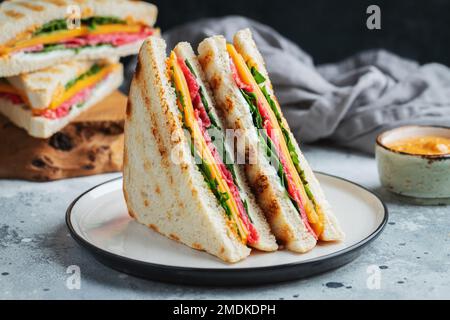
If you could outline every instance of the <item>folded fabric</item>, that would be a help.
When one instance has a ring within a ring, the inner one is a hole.
[[[424,65],[405,59],[383,50],[374,50],[362,52],[339,63],[315,66],[311,57],[296,45],[268,26],[243,17],[231,16],[223,18],[205,19],[175,28],[163,34],[170,48],[180,41],[190,41],[194,47],[206,37],[217,34],[222,34],[230,41],[237,30],[248,27],[252,30],[255,40],[265,59],[278,98],[293,131],[300,141],[310,143],[323,139],[328,139],[339,145],[373,153],[375,136],[384,130],[408,124],[450,125],[450,69],[443,65],[433,63]]]

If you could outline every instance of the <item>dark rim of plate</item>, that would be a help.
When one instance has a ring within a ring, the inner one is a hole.
[[[346,248],[324,256],[299,262],[261,267],[239,268],[199,268],[172,266],[147,262],[126,257],[107,251],[92,244],[80,236],[75,230],[70,219],[73,208],[82,197],[93,190],[106,184],[122,179],[122,177],[118,177],[104,182],[93,187],[84,192],[71,203],[66,211],[66,223],[73,238],[81,245],[94,252],[101,253],[102,255],[129,263],[143,265],[152,268],[161,268],[172,271],[189,272],[197,272],[201,271],[216,272],[227,272],[231,273],[238,272],[243,270],[248,271],[265,271],[278,270],[281,268],[290,268],[297,265],[306,265],[333,259],[337,257],[358,249],[376,239],[387,224],[389,215],[388,210],[386,205],[379,196],[365,187],[344,178],[320,172],[314,172],[323,175],[345,181],[365,190],[377,198],[382,205],[384,210],[384,216],[382,221],[378,227],[368,236],[360,241]]]

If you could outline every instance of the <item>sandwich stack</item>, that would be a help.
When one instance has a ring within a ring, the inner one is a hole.
[[[23,163],[23,171],[31,164],[25,162],[37,157],[36,150],[45,150],[41,148],[30,148],[33,144],[40,145],[42,141],[50,141],[55,134],[60,134],[72,123],[95,123],[108,121],[114,126],[114,121],[108,119],[110,111],[114,114],[123,109],[127,102],[116,91],[123,83],[123,66],[118,60],[122,57],[138,53],[140,47],[147,37],[159,35],[159,30],[154,28],[158,9],[154,5],[141,1],[119,0],[91,0],[81,1],[69,0],[57,1],[13,0],[0,3],[0,96],[0,112],[3,116],[2,122],[14,124],[23,131],[23,139],[13,141],[20,144],[12,149],[5,149],[18,134],[1,134],[2,153],[16,151],[23,155],[30,154],[34,157],[21,156],[17,163]],[[75,170],[54,175],[34,172],[13,176],[19,178],[42,177],[36,180],[49,180],[71,176],[89,174],[120,169],[116,164],[94,166],[103,169],[83,172]],[[103,119],[88,119],[97,113],[85,113],[92,108],[102,111]],[[73,155],[69,152],[60,161],[73,163]],[[13,170],[3,167],[2,172],[20,172],[20,167]],[[9,159],[16,159],[17,153],[8,154]],[[110,105],[113,110],[104,109],[106,104]],[[89,150],[80,145],[81,150]],[[118,136],[119,142],[124,136]],[[47,156],[43,154],[39,158]]]

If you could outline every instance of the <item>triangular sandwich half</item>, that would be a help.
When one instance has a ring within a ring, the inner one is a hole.
[[[74,61],[58,65],[38,71],[6,78],[0,78],[0,111],[16,125],[26,130],[29,135],[38,138],[48,138],[64,127],[81,113],[87,110],[117,89],[123,83],[123,65],[105,59],[104,61]]]
[[[181,44],[166,59],[166,45],[163,39],[151,36],[141,48],[135,75],[131,85],[125,129],[124,192],[130,214],[139,222],[173,239],[199,250],[203,250],[228,262],[237,262],[247,257],[250,253],[249,245],[268,252],[276,250],[277,246],[263,215],[249,192],[242,174],[218,152],[223,141],[210,139],[208,133],[213,129],[220,131],[222,127],[214,110],[214,102],[209,96],[209,91],[203,82],[202,72],[189,45]]]

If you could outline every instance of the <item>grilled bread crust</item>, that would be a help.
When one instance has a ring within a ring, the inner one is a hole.
[[[207,185],[192,157],[189,142],[183,130],[181,115],[178,109],[175,92],[169,81],[166,65],[166,44],[161,38],[149,37],[141,48],[135,73],[130,90],[125,126],[124,177],[124,194],[130,215],[140,223],[170,238],[198,250],[203,250],[227,262],[237,262],[247,257],[250,253],[250,249],[246,247],[228,227],[224,211]]]
[[[245,172],[258,202],[262,209],[278,241],[283,244],[290,250],[302,253],[311,250],[316,244],[315,238],[307,229],[281,183],[276,171],[265,156],[266,151],[259,141],[258,132],[254,125],[248,104],[242,95],[233,78],[230,63],[230,58],[226,49],[226,40],[221,36],[214,36],[203,41],[198,48],[200,62],[215,96],[217,105],[222,111],[227,127],[238,130],[246,140],[246,156],[249,162],[245,166]]]
[[[337,219],[334,214],[330,205],[326,198],[320,185],[306,159],[300,149],[297,141],[291,131],[287,122],[282,113],[281,113],[283,124],[288,131],[296,152],[299,158],[300,166],[304,172],[312,193],[314,197],[321,207],[324,214],[324,230],[320,237],[320,240],[325,241],[336,241],[343,240],[345,236],[341,228]],[[237,51],[243,56],[245,60],[252,59],[256,64],[259,72],[265,77],[268,84],[268,89],[271,96],[276,99],[270,79],[263,58],[254,41],[250,29],[245,29],[237,32],[234,38],[234,44]]]

